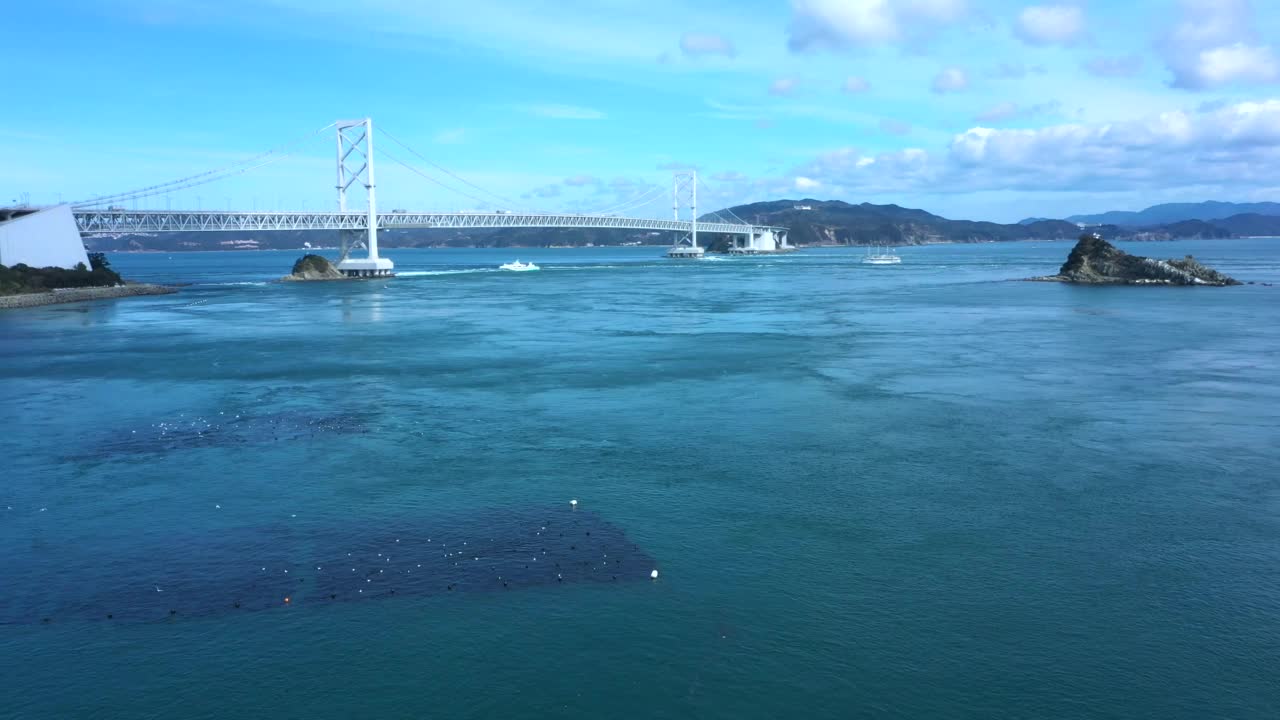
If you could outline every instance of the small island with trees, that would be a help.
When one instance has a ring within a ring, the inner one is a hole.
[[[342,273],[324,256],[309,253],[298,259],[294,264],[290,275],[285,276],[280,279],[287,282],[331,280],[343,280],[348,278]]]
[[[147,284],[128,283],[112,269],[104,253],[88,253],[89,267],[81,262],[71,269],[56,267],[35,268],[20,263],[10,267],[0,265],[0,309],[28,307],[88,300],[174,293],[173,288]]]

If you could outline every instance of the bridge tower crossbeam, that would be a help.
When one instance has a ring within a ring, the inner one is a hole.
[[[704,256],[704,249],[699,247],[697,237],[698,227],[697,204],[697,170],[693,169],[686,172],[677,172],[673,174],[672,194],[673,220],[679,222],[682,203],[686,203],[690,213],[690,232],[683,237],[677,236],[676,241],[667,253],[667,257],[682,259],[698,259]]]
[[[395,264],[389,259],[380,257],[378,253],[376,193],[374,165],[372,119],[337,121],[337,178],[338,212],[347,213],[347,194],[352,185],[359,184],[365,188],[367,201],[367,221],[365,229],[366,235],[363,244],[367,252],[366,258],[349,258],[348,238],[344,236],[342,257],[337,267],[340,272],[353,277],[391,276]]]

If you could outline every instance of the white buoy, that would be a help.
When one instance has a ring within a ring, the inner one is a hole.
[[[576,499],[571,499],[570,502],[571,507],[575,507],[575,509],[578,502]]]
[[[651,579],[657,579],[659,576],[659,570],[655,569],[651,571],[650,575]]]
[[[220,504],[215,504],[215,509],[221,509],[221,508]]]

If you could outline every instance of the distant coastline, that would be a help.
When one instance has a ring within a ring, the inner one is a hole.
[[[670,247],[670,244],[620,245],[595,245],[557,246],[512,244],[500,245],[384,245],[382,250],[457,250],[461,249],[524,250],[584,250],[615,249],[624,247],[661,249]],[[217,248],[148,248],[111,250],[110,254],[130,254],[147,255],[185,253],[230,253],[335,251],[337,247],[314,247],[273,247],[259,248],[239,247]],[[1010,240],[927,240],[905,243],[893,247],[917,247],[939,245],[1001,244],[1013,242],[1045,242],[1068,243],[1075,242],[1075,238],[1041,238],[1029,237]],[[1186,240],[1199,240],[1224,241],[1250,239],[1280,239],[1277,235],[1259,235],[1216,238],[1176,237],[1138,238],[1118,238],[1122,242],[1159,243]],[[797,245],[797,249],[824,248],[867,248],[875,245],[836,243],[827,242]]]

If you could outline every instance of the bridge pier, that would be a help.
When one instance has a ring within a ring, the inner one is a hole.
[[[753,228],[743,236],[735,236],[729,253],[739,255],[774,254],[795,251],[794,247],[788,244],[785,230],[778,228]]]

